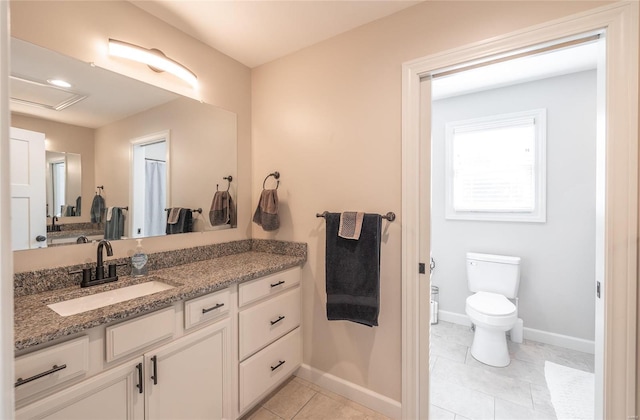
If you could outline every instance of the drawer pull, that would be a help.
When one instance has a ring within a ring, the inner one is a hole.
[[[279,361],[279,363],[275,366],[271,366],[271,371],[275,371],[277,369],[285,363],[285,361]]]
[[[66,368],[67,366],[66,364],[60,365],[62,366],[55,365],[49,370],[35,375],[26,379],[18,378],[16,382],[15,383],[15,387],[17,387],[27,383],[41,378],[51,374],[57,372]]]
[[[271,325],[274,325],[281,321],[285,319],[285,316],[279,316],[278,319],[270,321]]]
[[[285,283],[285,281],[281,280],[276,283],[272,284],[269,285],[273,288]]]
[[[225,305],[223,304],[225,303],[219,303],[214,306],[210,308],[204,309],[202,309],[202,314],[205,314],[209,312],[219,308]]]
[[[138,363],[136,366],[136,368],[138,372],[138,384],[135,386],[139,389],[139,393],[142,394],[143,392],[143,367],[142,363]]]
[[[158,380],[157,367],[157,356],[152,356],[151,359],[153,366],[153,374],[151,377],[151,378],[153,381],[154,385],[157,385]]]

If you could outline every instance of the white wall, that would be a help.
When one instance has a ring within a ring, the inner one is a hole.
[[[595,70],[435,101],[433,105],[432,160],[432,253],[437,265],[432,278],[433,284],[440,287],[440,310],[465,314],[465,299],[470,294],[467,287],[465,252],[476,252],[518,256],[522,257],[519,313],[526,327],[589,340],[594,340],[595,294],[594,290],[595,268],[595,196],[596,74]],[[547,223],[465,221],[445,219],[445,122],[453,121],[538,108],[547,108]]]

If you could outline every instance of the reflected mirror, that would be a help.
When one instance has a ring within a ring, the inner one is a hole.
[[[47,217],[77,217],[81,216],[81,185],[82,181],[81,162],[80,154],[74,153],[47,151],[45,152],[46,202],[46,211]]]
[[[29,198],[30,205],[37,209],[36,216],[12,217],[12,232],[26,236],[18,243],[31,244],[13,250],[72,244],[106,238],[112,240],[223,229],[236,227],[237,157],[237,125],[236,114],[79,61],[12,37],[11,50],[11,127],[44,134],[44,191]],[[213,199],[217,195],[228,191],[228,200]],[[70,86],[54,86],[55,79],[68,82]],[[13,203],[25,199],[11,196]]]

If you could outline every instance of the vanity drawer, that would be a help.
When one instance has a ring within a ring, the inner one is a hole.
[[[86,374],[89,368],[89,339],[87,335],[51,347],[18,357],[15,361],[15,384],[15,397],[17,401],[36,394],[70,380]]]
[[[185,330],[194,326],[219,317],[229,313],[230,293],[229,288],[209,294],[185,302],[184,314],[185,318]]]
[[[300,301],[300,287],[294,289],[272,298],[255,306],[242,310],[239,314],[239,359],[241,360],[300,325],[301,306]]]
[[[175,310],[171,307],[156,312],[111,326],[106,328],[106,360],[109,362],[142,350],[148,346],[173,336],[175,328]]]
[[[240,389],[240,413],[248,408],[276,385],[289,376],[302,362],[302,345],[300,327],[285,336],[248,359],[240,363],[239,373]]]
[[[287,270],[264,277],[239,284],[238,294],[239,298],[239,306],[241,307],[247,304],[277,293],[287,288],[294,286],[300,282],[301,270],[298,266]]]

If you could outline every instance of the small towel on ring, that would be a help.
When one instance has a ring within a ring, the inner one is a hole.
[[[338,233],[338,236],[347,239],[358,240],[360,236],[361,231],[364,217],[364,212],[343,212],[340,216],[340,221]]]
[[[167,223],[172,225],[177,223],[179,219],[181,208],[179,207],[174,207],[170,209],[167,221]]]
[[[279,229],[280,224],[278,212],[278,200],[277,189],[272,189],[266,190],[266,189],[262,191],[259,202],[253,217],[253,222],[261,226],[266,231],[271,231]]]
[[[214,195],[209,213],[209,219],[212,226],[217,226],[226,224],[230,224],[232,227],[237,225],[235,207],[231,194],[227,191],[217,191]]]

